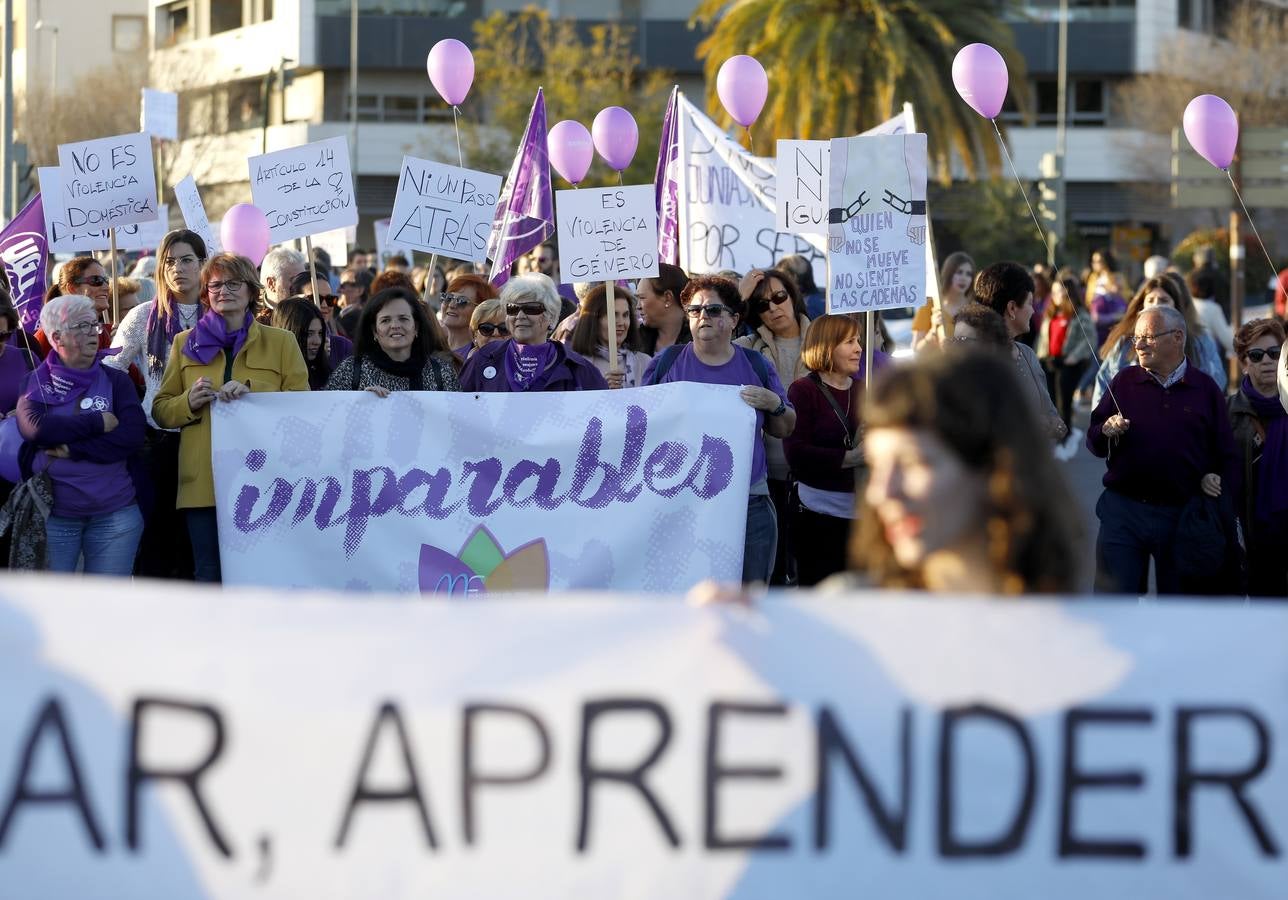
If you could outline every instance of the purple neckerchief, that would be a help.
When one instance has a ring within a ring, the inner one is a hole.
[[[98,366],[102,358],[120,353],[120,348],[97,351],[94,363],[86,369],[73,368],[64,364],[56,351],[51,351],[44,361],[33,371],[26,395],[29,399],[40,402],[49,407],[59,406],[77,399],[87,392],[95,379]]]
[[[200,318],[197,324],[191,331],[183,349],[185,355],[203,365],[209,364],[220,351],[230,350],[230,357],[235,357],[246,341],[252,317],[248,311],[241,327],[233,332],[228,332],[226,323],[222,315],[214,310],[210,310]]]
[[[1255,504],[1255,518],[1261,521],[1273,521],[1288,508],[1288,417],[1277,395],[1266,397],[1260,394],[1252,385],[1246,375],[1241,382],[1241,391],[1254,413],[1265,429],[1265,440],[1262,446],[1258,473],[1257,496]]]
[[[535,386],[558,355],[557,345],[548,341],[537,345],[523,345],[511,339],[510,346],[504,354],[504,368],[506,377],[512,391],[526,391]]]
[[[148,312],[146,323],[147,336],[146,341],[148,371],[154,374],[162,371],[168,357],[169,349],[175,338],[182,330],[181,321],[176,302],[172,302],[169,314],[165,316],[163,322],[159,310],[159,302],[154,300]]]

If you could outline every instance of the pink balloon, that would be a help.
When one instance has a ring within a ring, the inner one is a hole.
[[[572,120],[564,120],[555,124],[548,132],[547,143],[550,162],[563,178],[572,184],[577,185],[585,178],[594,156],[594,143],[590,132],[579,122]]]
[[[744,127],[750,127],[758,117],[766,101],[768,89],[768,78],[762,65],[753,57],[746,55],[736,55],[726,60],[719,69],[717,80],[717,92],[723,106],[736,123]]]
[[[250,259],[256,266],[260,265],[270,246],[270,228],[265,214],[255,205],[242,203],[234,206],[227,211],[220,225],[220,240],[224,250]]]
[[[470,50],[464,43],[455,39],[444,39],[437,42],[429,52],[426,65],[429,78],[435,89],[446,102],[453,106],[458,106],[463,103],[472,85],[475,69],[474,61]]]
[[[1217,168],[1228,169],[1234,157],[1239,135],[1237,116],[1229,104],[1217,95],[1203,94],[1192,99],[1184,111],[1183,126],[1186,136],[1194,150]]]
[[[972,43],[962,48],[955,56],[952,67],[952,76],[954,85],[962,99],[984,118],[993,120],[1001,110],[1007,93],[1009,79],[1006,64],[1000,53],[991,46],[981,43]]]
[[[629,167],[637,150],[639,135],[637,123],[629,111],[619,106],[611,106],[599,111],[592,124],[592,135],[595,148],[610,167],[619,172]]]

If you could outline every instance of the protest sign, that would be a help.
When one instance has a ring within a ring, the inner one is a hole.
[[[706,577],[737,581],[740,575],[754,417],[733,387],[683,384],[633,390],[535,394],[402,392],[383,399],[357,392],[259,394],[214,408],[212,456],[224,583],[299,587],[328,585],[364,590],[465,594],[502,590],[582,587],[661,590],[684,590]],[[667,545],[665,566],[640,548]]]
[[[459,260],[479,262],[487,259],[487,249],[502,183],[500,176],[404,155],[391,218],[390,233],[396,243],[428,253]]]
[[[926,136],[922,134],[842,137],[831,141],[829,204],[829,272],[828,311],[832,314],[917,306],[925,302],[927,269],[926,180]]]
[[[0,260],[3,264],[13,305],[19,314],[21,327],[33,331],[37,328],[44,295],[49,256],[47,239],[44,230],[41,194],[37,194],[0,233]]]
[[[145,87],[141,89],[141,120],[140,131],[162,140],[178,141],[178,94]]]
[[[110,238],[108,229],[104,227],[72,227],[67,220],[66,214],[53,203],[43,204],[43,198],[58,196],[62,189],[62,170],[58,167],[39,167],[37,171],[42,197],[42,212],[49,251],[53,253],[75,253],[110,249]],[[144,224],[131,224],[117,228],[118,250],[121,242],[130,238],[143,228]]]
[[[174,186],[176,201],[179,205],[186,227],[201,236],[207,247],[208,254],[213,255],[221,250],[217,232],[210,222],[194,178],[190,174]]]
[[[640,185],[562,190],[556,192],[556,218],[560,255],[560,279],[562,283],[597,282],[658,276],[657,239],[657,217],[652,184]]]
[[[163,203],[158,206],[158,219],[117,230],[117,249],[122,251],[157,250],[162,239],[169,229],[169,206]]]
[[[175,591],[166,585],[45,576],[9,576],[0,585],[0,866],[6,897],[39,898],[441,897],[732,900],[856,898],[1282,900],[1285,868],[1288,708],[1288,609],[1228,604],[1020,603],[953,597],[874,602],[869,594],[759,602],[754,610],[688,607],[679,596],[516,597],[506,602],[357,602],[319,593]],[[686,529],[638,547],[659,565],[706,533]]]
[[[314,249],[322,249],[328,254],[332,267],[341,268],[347,264],[351,228],[341,228],[311,236]]]
[[[777,145],[776,174],[777,227],[780,232],[822,235],[827,233],[828,190],[829,180],[829,142],[817,140],[778,140]]]
[[[57,195],[46,192],[45,205],[56,207],[60,217],[72,229],[108,229],[155,220],[158,216],[156,187],[151,142],[146,134],[134,133],[57,146],[62,180],[61,192]]]
[[[252,157],[248,160],[253,204],[265,212],[270,228],[271,243],[276,244],[326,231],[358,224],[358,210],[354,195],[347,139],[343,136]]]

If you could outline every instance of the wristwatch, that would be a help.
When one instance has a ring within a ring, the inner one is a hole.
[[[787,405],[780,399],[779,405],[773,410],[767,414],[774,417],[782,416],[787,411]]]

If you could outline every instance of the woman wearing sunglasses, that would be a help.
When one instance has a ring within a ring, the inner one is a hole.
[[[176,336],[151,412],[159,428],[181,428],[179,468],[178,508],[185,511],[195,566],[195,579],[200,582],[220,582],[221,573],[211,458],[211,426],[208,408],[216,401],[232,402],[251,393],[309,390],[308,373],[294,334],[257,322],[255,308],[263,290],[256,268],[247,258],[224,252],[211,257],[201,271],[201,288],[210,305],[195,327]]]
[[[110,306],[110,281],[103,267],[91,257],[76,257],[62,264],[58,271],[57,281],[46,291],[45,303],[56,297],[77,294],[85,296],[92,300],[100,321],[104,321]],[[41,328],[33,335],[43,354],[48,354],[52,346]],[[108,349],[111,345],[112,337],[111,328],[104,328],[98,336],[98,349]]]
[[[468,392],[534,392],[607,389],[607,383],[593,363],[558,342],[549,342],[548,335],[560,316],[561,303],[553,281],[547,276],[535,272],[507,280],[499,298],[504,306],[510,339],[490,342],[480,347],[470,356],[461,375],[461,389]]]
[[[1236,499],[1236,511],[1241,518],[1247,554],[1249,596],[1288,596],[1288,556],[1282,551],[1288,538],[1288,414],[1281,402],[1277,381],[1285,335],[1284,326],[1276,319],[1262,318],[1242,325],[1232,342],[1243,373],[1240,389],[1227,400],[1233,431],[1243,464],[1242,494]]]
[[[439,311],[439,320],[447,334],[448,344],[461,360],[465,360],[475,345],[471,322],[473,312],[482,301],[497,298],[496,289],[482,276],[467,274],[453,277],[442,296]]]
[[[505,305],[498,297],[480,302],[475,308],[470,319],[470,325],[472,338],[471,345],[466,355],[466,359],[478,349],[490,343],[505,341],[510,335],[505,313]]]

